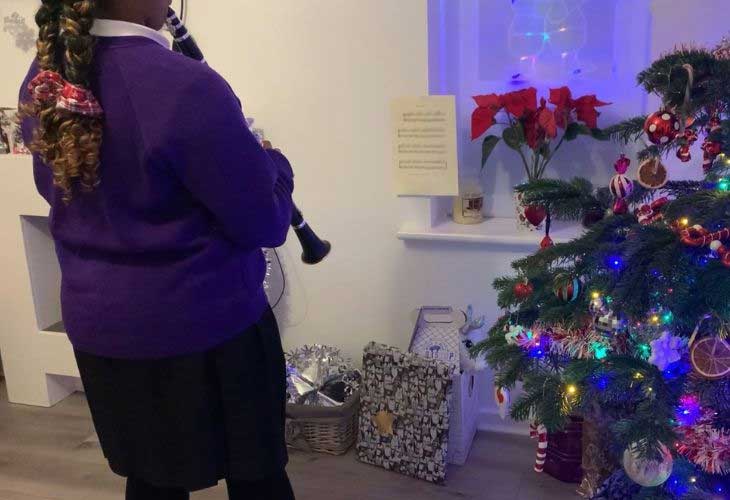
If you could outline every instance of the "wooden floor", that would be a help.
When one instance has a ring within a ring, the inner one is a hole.
[[[564,500],[576,498],[574,485],[563,484],[545,475],[538,475],[532,471],[536,444],[526,437],[483,433],[478,435],[467,466],[450,468],[446,486],[436,486],[358,463],[352,454],[340,458],[293,452],[289,470],[298,500],[414,500],[481,499],[530,500]],[[93,431],[86,402],[82,394],[75,394],[52,409],[45,409],[12,405],[7,402],[4,385],[0,382],[0,500],[122,500],[124,482],[109,471],[98,447],[85,441]],[[195,500],[226,499],[224,487],[193,494]]]

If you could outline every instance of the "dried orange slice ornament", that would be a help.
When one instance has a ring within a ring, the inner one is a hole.
[[[720,379],[730,374],[730,344],[721,338],[712,336],[714,337],[707,337],[695,342],[691,350],[691,362],[695,371],[702,376],[709,379]]]
[[[651,158],[640,165],[637,175],[637,179],[640,185],[648,189],[658,189],[664,186],[668,181],[668,171],[658,158]]]

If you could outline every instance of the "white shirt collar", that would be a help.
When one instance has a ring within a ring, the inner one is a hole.
[[[160,32],[142,25],[123,21],[103,19],[95,19],[90,33],[95,36],[100,37],[116,37],[137,36],[147,38],[154,41],[168,49],[170,48],[170,44],[167,38]]]

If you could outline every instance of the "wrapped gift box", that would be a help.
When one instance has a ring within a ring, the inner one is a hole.
[[[445,479],[448,445],[449,419],[449,406],[452,390],[453,367],[436,359],[429,359],[414,353],[404,353],[398,349],[371,342],[365,349],[363,360],[363,382],[361,388],[361,410],[358,435],[357,452],[360,461],[435,483],[441,483]]]

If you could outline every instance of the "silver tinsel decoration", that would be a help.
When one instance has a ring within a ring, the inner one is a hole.
[[[287,365],[288,403],[321,406],[340,406],[359,391],[361,376],[360,372],[353,368],[351,361],[341,355],[340,350],[329,346],[316,344],[306,345],[291,352],[286,355]]]
[[[263,251],[266,263],[266,268],[263,286],[267,294],[271,287],[271,281],[273,266],[273,251],[270,249],[263,249]]]
[[[26,19],[17,12],[15,12],[8,16],[4,17],[3,26],[3,31],[11,35],[15,40],[15,45],[24,52],[27,52],[36,46],[36,32],[27,24]]]

